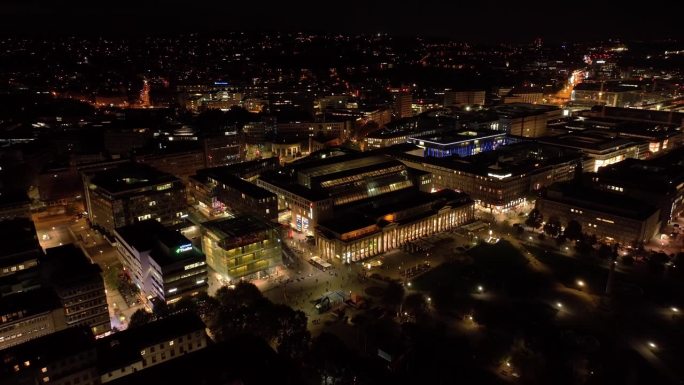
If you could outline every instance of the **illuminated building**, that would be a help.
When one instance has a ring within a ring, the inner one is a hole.
[[[198,150],[181,151],[177,152],[156,153],[140,155],[135,155],[133,158],[134,161],[148,165],[155,169],[175,176],[184,181],[187,181],[189,177],[196,173],[196,171],[205,167],[205,156],[204,151]]]
[[[493,210],[506,210],[524,202],[529,195],[555,182],[571,180],[574,176],[577,168],[585,157],[577,151],[524,142],[505,146],[496,150],[462,158],[428,158],[405,154],[394,154],[396,158],[410,167],[432,173],[432,183],[436,189],[452,189],[466,193],[480,205]]]
[[[125,269],[132,281],[141,291],[146,298],[151,299],[156,298],[167,303],[172,303],[182,298],[195,295],[207,289],[207,268],[204,254],[192,245],[191,241],[186,238],[179,232],[167,228],[155,220],[148,220],[115,229],[114,233],[120,257]]]
[[[188,312],[178,314],[174,314],[132,329],[127,329],[96,341],[99,376],[100,383],[106,383],[124,378],[130,375],[201,350],[208,346],[209,340],[205,330],[205,326],[198,315]]]
[[[204,136],[201,141],[205,155],[205,167],[213,167],[237,163],[243,160],[243,142],[237,130],[231,130],[233,129]]]
[[[639,159],[645,157],[648,153],[644,151],[645,144],[643,144],[631,139],[619,137],[617,135],[606,132],[576,132],[568,134],[544,138],[540,138],[537,142],[555,146],[578,150],[588,156],[592,160],[584,163],[585,171],[596,172],[599,168],[620,162],[628,158]]]
[[[316,229],[316,246],[321,257],[329,260],[336,259],[346,263],[356,262],[385,252],[401,246],[407,242],[418,238],[449,230],[474,220],[474,205],[472,200],[464,194],[457,193],[453,191],[445,190],[432,194],[415,190],[408,190],[392,194],[357,205],[354,208],[337,213],[333,218],[320,222]]]
[[[202,224],[202,248],[206,256],[207,264],[226,281],[235,282],[242,279],[247,280],[256,279],[273,274],[282,261],[281,241],[278,227],[252,216],[239,216],[234,218],[213,220]]]
[[[185,188],[179,179],[171,175],[154,169],[146,165],[137,163],[125,163],[116,167],[102,171],[84,174],[84,185],[87,209],[91,225],[110,233],[116,228],[148,219],[155,219],[166,225],[177,224],[186,213],[186,207]]]
[[[660,219],[664,225],[676,220],[676,218],[684,213],[684,149],[680,148],[662,156],[646,160],[628,159],[620,163],[600,169],[598,173],[588,175],[588,179],[595,188],[621,195],[626,195],[654,205],[660,208]]]
[[[633,106],[642,101],[644,92],[639,84],[635,84],[619,82],[588,82],[584,82],[576,85],[571,93],[571,101],[576,102],[589,102],[595,105],[604,105],[612,107],[626,107]]]
[[[201,210],[210,216],[219,214],[227,210],[235,213],[255,215],[269,221],[276,221],[278,214],[277,199],[276,195],[254,184],[239,177],[227,166],[200,170],[192,177],[189,188],[189,192]]]
[[[478,132],[474,131],[454,131],[435,136],[412,136],[408,138],[409,142],[413,143],[424,150],[422,154],[426,157],[448,157],[457,155],[463,157],[493,150],[514,140],[508,137],[506,133],[493,131],[487,132],[482,131]]]
[[[413,100],[412,95],[408,92],[400,92],[394,95],[394,110],[396,118],[408,118],[413,116],[413,112],[412,105]]]
[[[40,262],[41,274],[46,285],[54,289],[63,305],[66,318],[67,326],[71,327],[84,325],[90,327],[94,335],[100,335],[111,331],[111,327],[107,300],[102,272],[99,266],[91,261],[81,249],[72,244],[46,249],[45,257]]]
[[[332,215],[334,207],[408,188],[419,187],[429,191],[431,185],[425,183],[426,174],[410,169],[401,163],[385,155],[367,152],[365,153],[352,153],[344,155],[312,159],[303,159],[285,170],[266,174],[257,181],[257,185],[278,195],[278,207],[281,212],[289,212],[289,223],[292,228],[311,235],[317,222]]]
[[[536,202],[536,207],[547,221],[550,218],[557,218],[563,226],[572,220],[579,222],[584,233],[596,235],[600,239],[606,239],[617,242],[623,245],[633,245],[639,242],[648,242],[658,231],[660,227],[660,210],[645,202],[623,195],[592,188],[575,183],[560,183],[552,186]]]
[[[337,121],[314,122],[310,121],[306,122],[302,121],[288,122],[278,122],[276,125],[276,133],[281,136],[311,136],[311,137],[319,135],[331,136],[339,138],[347,138],[352,130],[352,122],[348,120],[341,120]]]
[[[34,223],[26,218],[15,218],[15,219],[0,221],[0,236],[4,245],[0,252],[0,294],[7,295],[16,292],[26,291],[40,286],[37,267],[43,252],[38,240]]]
[[[64,310],[60,301],[52,289],[36,289],[0,297],[0,350],[64,329],[66,325]]]

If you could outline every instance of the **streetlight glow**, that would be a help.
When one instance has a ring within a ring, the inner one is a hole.
[[[680,310],[676,307],[671,307],[671,311],[674,313],[678,313],[679,311]]]
[[[576,282],[579,287],[583,287],[585,286],[585,282],[582,280],[577,280]]]
[[[649,340],[648,345],[649,347],[653,349],[656,349],[657,347],[657,346],[654,342],[650,341]]]
[[[563,307],[563,304],[561,302],[557,302],[556,305],[559,309]]]

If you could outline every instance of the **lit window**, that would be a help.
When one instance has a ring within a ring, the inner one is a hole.
[[[155,206],[156,206],[156,201],[150,201],[148,204],[150,207]]]
[[[41,372],[44,373],[48,372],[47,371],[47,367],[43,367],[42,369],[41,367]]]
[[[174,341],[172,339],[169,343],[169,346],[173,346],[174,345]]]
[[[30,361],[25,361],[24,364],[27,368],[28,367],[30,366]]]

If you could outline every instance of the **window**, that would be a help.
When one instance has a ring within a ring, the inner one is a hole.
[[[138,221],[141,221],[146,220],[151,218],[151,214],[144,214],[146,215],[138,216]]]
[[[150,201],[148,204],[150,207],[155,206],[156,206],[156,201]]]

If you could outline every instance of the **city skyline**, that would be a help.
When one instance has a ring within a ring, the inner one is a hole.
[[[400,5],[390,1],[361,2],[357,1],[326,5],[309,1],[291,3],[267,2],[257,6],[247,3],[230,3],[204,4],[200,7],[189,7],[183,2],[175,0],[166,2],[142,2],[125,1],[105,6],[92,2],[77,1],[62,3],[47,2],[36,0],[26,2],[13,0],[0,5],[0,17],[5,18],[0,33],[39,34],[122,35],[126,36],[189,33],[221,33],[239,31],[270,32],[385,33],[397,36],[443,37],[457,40],[484,43],[524,42],[539,38],[553,42],[604,39],[657,40],[681,38],[676,9],[646,16],[640,10],[615,1],[597,3],[582,1],[565,4],[552,4],[541,1],[498,2],[493,1],[458,3],[428,2]]]

